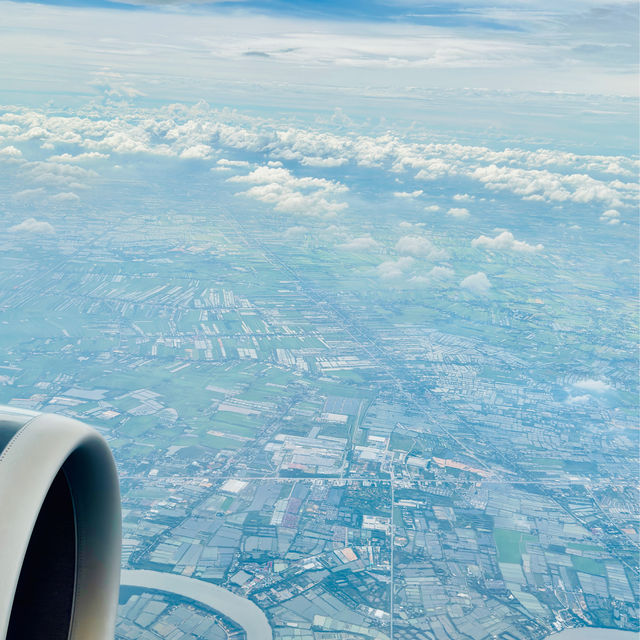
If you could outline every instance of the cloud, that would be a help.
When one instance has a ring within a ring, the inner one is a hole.
[[[72,192],[61,192],[51,196],[47,200],[55,202],[76,202],[80,200],[79,196]]]
[[[8,231],[14,233],[26,233],[49,234],[53,234],[56,232],[50,223],[43,221],[39,221],[34,218],[28,218],[21,222],[8,228]]]
[[[248,175],[229,178],[228,182],[242,182],[260,184],[267,184],[271,183],[284,184],[295,187],[317,189],[334,193],[341,193],[348,190],[345,186],[337,182],[319,178],[309,177],[297,178],[287,169],[280,166],[262,166],[257,168]]]
[[[38,185],[42,184],[60,191],[76,192],[89,186],[97,173],[88,173],[89,161],[111,153],[207,159],[220,153],[249,152],[254,160],[261,154],[266,165],[260,167],[242,160],[220,160],[214,170],[256,169],[239,180],[249,183],[243,195],[270,204],[277,211],[297,216],[335,217],[349,207],[341,196],[348,187],[334,180],[296,176],[297,170],[289,165],[294,162],[300,167],[317,167],[319,176],[324,169],[348,163],[362,167],[378,167],[389,176],[402,172],[416,173],[426,180],[448,175],[495,191],[506,190],[528,200],[556,203],[603,204],[602,209],[617,210],[636,201],[638,186],[624,177],[636,175],[637,165],[635,159],[622,156],[579,155],[552,149],[529,150],[514,148],[499,150],[457,143],[425,142],[392,134],[364,135],[343,128],[339,134],[306,127],[283,126],[281,121],[245,115],[229,109],[216,110],[203,103],[191,106],[176,104],[160,108],[119,106],[119,118],[113,118],[98,105],[90,115],[63,115],[16,108],[0,115],[0,132],[2,143],[19,150],[21,141],[38,141],[49,148],[76,146],[80,152],[61,153],[42,163],[24,162],[21,157],[3,156],[8,160],[21,164],[23,175]],[[447,214],[461,220],[470,212],[460,207],[451,207]],[[453,204],[464,204],[472,195],[462,193],[453,195]],[[399,198],[425,197],[417,191],[397,191]],[[621,224],[621,216],[602,216],[602,223]],[[267,175],[259,171],[278,169],[284,173]],[[275,164],[276,157],[288,162],[287,168]],[[425,211],[440,210],[437,204],[425,206]]]
[[[217,161],[217,164],[227,167],[249,167],[250,165],[249,161],[239,160],[233,160],[222,158]]]
[[[235,89],[243,77],[251,90],[272,89],[270,99],[291,89],[279,79],[297,77],[305,80],[311,97],[296,89],[296,99],[312,101],[318,94],[310,92],[314,85],[331,86],[333,92],[365,92],[372,96],[371,79],[376,72],[377,86],[388,85],[390,94],[420,98],[425,94],[415,86],[424,84],[424,69],[445,69],[450,89],[472,85],[510,91],[550,90],[583,91],[586,86],[594,93],[629,93],[629,72],[635,71],[636,38],[628,32],[635,18],[630,2],[624,19],[612,20],[624,10],[604,1],[587,21],[584,5],[596,3],[576,1],[559,5],[520,2],[474,3],[462,10],[460,4],[440,3],[436,12],[429,11],[429,4],[415,0],[360,3],[346,2],[304,3],[306,8],[287,2],[250,2],[244,12],[185,11],[178,5],[201,4],[201,0],[186,3],[175,0],[125,0],[130,3],[157,7],[151,11],[121,13],[116,2],[111,12],[101,10],[99,19],[84,7],[51,7],[48,1],[36,16],[9,4],[3,11],[3,24],[7,30],[4,54],[11,46],[23,76],[39,62],[65,69],[71,53],[82,52],[87,69],[110,63],[130,70],[135,83],[107,68],[98,73],[94,84],[111,96],[128,98],[140,94],[139,83],[155,98],[176,95],[179,90],[192,93],[200,85]],[[33,72],[24,85],[30,92],[42,87],[45,80]],[[67,89],[85,69],[77,69],[61,88]],[[260,65],[248,54],[259,54]],[[438,105],[448,96],[439,92]],[[169,4],[174,10],[156,9]],[[119,64],[126,55],[127,65]]]
[[[332,133],[307,129],[297,129],[292,126],[285,129],[277,129],[268,135],[269,139],[264,141],[264,146],[270,151],[271,155],[279,157],[285,160],[295,160],[304,166],[323,167],[328,168],[340,166],[346,164],[350,159],[354,159],[353,146],[353,139],[345,136],[338,136]]]
[[[509,167],[500,167],[495,164],[479,167],[470,172],[470,176],[484,184],[486,188],[494,190],[507,190],[521,196],[525,199],[553,202],[560,202],[571,201],[578,203],[589,203],[595,201],[605,202],[615,206],[621,202],[621,194],[615,186],[594,178],[586,174],[561,174],[539,169],[528,169]]]
[[[68,163],[81,162],[87,160],[105,159],[110,156],[107,154],[96,152],[86,152],[75,155],[67,153],[50,156],[48,159],[49,162],[59,162]]]
[[[429,278],[434,279],[443,280],[452,278],[456,274],[452,268],[444,266],[434,266],[427,274]]]
[[[338,202],[333,198],[349,190],[346,186],[338,182],[321,178],[309,177],[298,178],[292,174],[290,170],[280,167],[260,166],[246,176],[235,176],[227,179],[228,182],[255,184],[247,191],[241,193],[246,196],[273,205],[276,210],[281,212],[307,216],[332,217],[348,207],[347,203]]]
[[[516,240],[510,231],[504,231],[494,238],[482,235],[476,238],[471,241],[471,246],[474,247],[498,251],[511,251],[521,253],[535,253],[544,249],[543,244],[531,245],[523,241]]]
[[[73,190],[81,190],[87,188],[88,184],[99,175],[96,171],[71,164],[45,161],[47,162],[32,162],[23,164],[22,173],[30,180],[34,182],[60,188],[65,188]]]
[[[420,161],[418,166],[422,165],[423,167],[416,173],[415,178],[417,180],[428,180],[430,181],[442,178],[453,172],[453,167],[451,163],[441,158],[433,158]],[[411,165],[415,166],[418,162],[412,162]]]
[[[477,295],[482,296],[486,295],[491,287],[491,283],[484,272],[478,272],[463,279],[460,284],[460,287]]]
[[[408,192],[394,192],[394,196],[399,198],[412,199],[418,198],[420,196],[425,192],[422,190],[414,190],[416,191]]]
[[[106,96],[117,98],[133,98],[146,95],[144,92],[132,86],[130,82],[126,81],[121,74],[107,70],[95,72],[94,79],[87,84],[102,90]]]
[[[455,207],[451,208],[447,211],[447,215],[459,219],[464,219],[470,216],[468,209]]]
[[[466,194],[456,194],[453,196],[453,200],[457,202],[465,202],[475,200],[475,196],[468,194],[464,193]]]
[[[368,235],[365,236],[357,237],[339,245],[338,246],[342,249],[359,251],[377,248],[379,244],[375,239]]]
[[[336,237],[344,237],[346,234],[343,228],[335,224],[330,224],[324,229],[325,235],[330,235]]]
[[[573,387],[590,393],[602,394],[611,389],[611,386],[607,383],[601,380],[589,379],[578,381],[572,384]]]
[[[430,271],[425,274],[416,274],[409,279],[409,283],[420,286],[437,285],[437,284],[442,285],[447,281],[452,279],[455,274],[454,270],[449,267],[443,266],[435,266]]]
[[[282,127],[278,121],[244,115],[228,109],[216,111],[204,103],[192,106],[176,104],[157,109],[145,109],[121,106],[118,119],[102,116],[63,116],[25,109],[0,115],[0,134],[5,142],[40,140],[48,149],[60,144],[75,144],[86,151],[73,156],[66,152],[49,159],[58,165],[89,160],[92,154],[115,152],[121,154],[146,153],[163,156],[206,158],[216,150],[240,150],[320,168],[334,167],[350,162],[365,167],[378,167],[394,173],[416,171],[419,178],[432,179],[448,176],[472,180],[494,191],[507,190],[527,200],[546,202],[604,203],[614,208],[636,200],[638,193],[637,184],[619,179],[633,176],[638,172],[635,159],[622,156],[580,155],[552,149],[527,150],[515,148],[499,150],[455,143],[416,142],[388,133],[371,137],[347,131],[340,135],[310,128]],[[455,203],[462,203],[474,196],[463,193],[453,195]],[[239,166],[235,160],[217,164],[217,170]],[[449,216],[465,215],[464,208],[452,207]],[[399,197],[416,197],[420,190],[410,192],[397,192]],[[436,204],[425,207],[426,212],[437,210]]]
[[[395,250],[402,255],[408,255],[418,257],[426,257],[432,260],[442,259],[447,257],[446,251],[436,248],[429,239],[421,236],[407,235],[399,239],[395,246]]]
[[[615,225],[620,223],[620,212],[614,209],[610,209],[605,211],[604,211],[600,217],[600,220],[606,223],[611,225]]]
[[[22,153],[16,146],[10,145],[0,149],[0,159],[8,161],[12,160],[14,161],[22,158]]]
[[[22,190],[13,194],[12,198],[18,201],[39,199],[45,196],[46,190],[42,187],[38,187],[38,188]]]
[[[288,239],[297,239],[303,237],[309,231],[307,227],[301,226],[294,226],[287,228],[283,236]]]
[[[415,261],[412,257],[403,257],[396,260],[388,260],[378,265],[376,269],[381,279],[385,280],[389,280],[401,278],[406,272],[408,270],[414,265]]]
[[[251,162],[240,160],[233,160],[222,158],[217,161],[217,166],[211,168],[211,171],[230,171],[234,168],[247,168],[251,166]]]
[[[198,144],[187,148],[183,150],[180,154],[180,158],[185,159],[206,159],[210,158],[212,151],[211,147],[207,145],[202,144]]]
[[[430,240],[424,237],[407,235],[399,239],[395,246],[396,251],[402,255],[425,256],[429,255],[433,251],[434,247]]]
[[[340,166],[347,162],[346,158],[325,157],[313,156],[306,156],[301,159],[300,163],[304,166],[323,167],[328,167],[328,168]]]
[[[425,227],[426,223],[422,222],[416,223],[412,223],[408,221],[401,221],[398,226],[402,229],[420,229]]]
[[[583,404],[588,402],[592,400],[591,396],[587,394],[582,394],[575,396],[569,395],[566,401],[569,404]]]

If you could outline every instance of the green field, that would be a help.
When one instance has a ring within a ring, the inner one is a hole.
[[[606,577],[606,569],[603,563],[595,559],[572,555],[571,558],[574,568],[578,571],[589,574]]]
[[[535,536],[528,534],[524,534],[518,531],[496,528],[493,532],[494,538],[498,552],[498,561],[506,563],[520,564],[522,553],[526,552],[526,542],[536,540]]]

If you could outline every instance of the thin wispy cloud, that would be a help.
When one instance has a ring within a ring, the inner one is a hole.
[[[47,50],[47,65],[64,66],[70,57],[82,58],[83,66],[66,72],[58,79],[77,89],[78,81],[86,83],[88,91],[98,92],[113,100],[134,100],[182,86],[181,78],[228,82],[240,78],[246,83],[307,82],[309,66],[317,70],[312,83],[360,89],[373,85],[393,87],[395,93],[424,85],[424,72],[431,73],[429,85],[461,88],[473,86],[505,90],[576,91],[588,85],[593,92],[633,94],[637,45],[633,29],[637,13],[631,4],[569,3],[560,8],[550,3],[533,7],[475,3],[463,11],[457,6],[440,6],[436,12],[414,3],[348,3],[348,12],[341,3],[258,3],[246,2],[196,3],[148,2],[141,11],[124,11],[125,4],[102,2],[77,7],[2,2],[3,22],[7,30],[0,44],[0,52],[18,61],[4,81],[20,79],[20,85],[36,87],[46,82],[41,52]],[[153,77],[162,74],[162,87]],[[446,83],[439,70],[447,70]]]

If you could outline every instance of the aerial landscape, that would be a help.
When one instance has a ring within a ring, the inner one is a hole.
[[[560,10],[547,1],[530,6],[405,3],[318,3],[124,4],[106,2],[46,4],[2,2],[0,150],[0,404],[75,417],[93,426],[107,439],[119,468],[123,519],[122,584],[116,639],[225,640],[541,640],[577,626],[606,630],[587,639],[625,640],[640,629],[640,547],[638,379],[638,200],[637,5],[624,3],[570,2]]]

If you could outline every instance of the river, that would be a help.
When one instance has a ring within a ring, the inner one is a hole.
[[[183,597],[203,604],[228,617],[243,628],[247,636],[247,640],[269,640],[273,637],[271,628],[265,615],[261,609],[251,601],[216,585],[200,580],[179,575],[148,570],[121,570],[121,585],[178,594]]]

